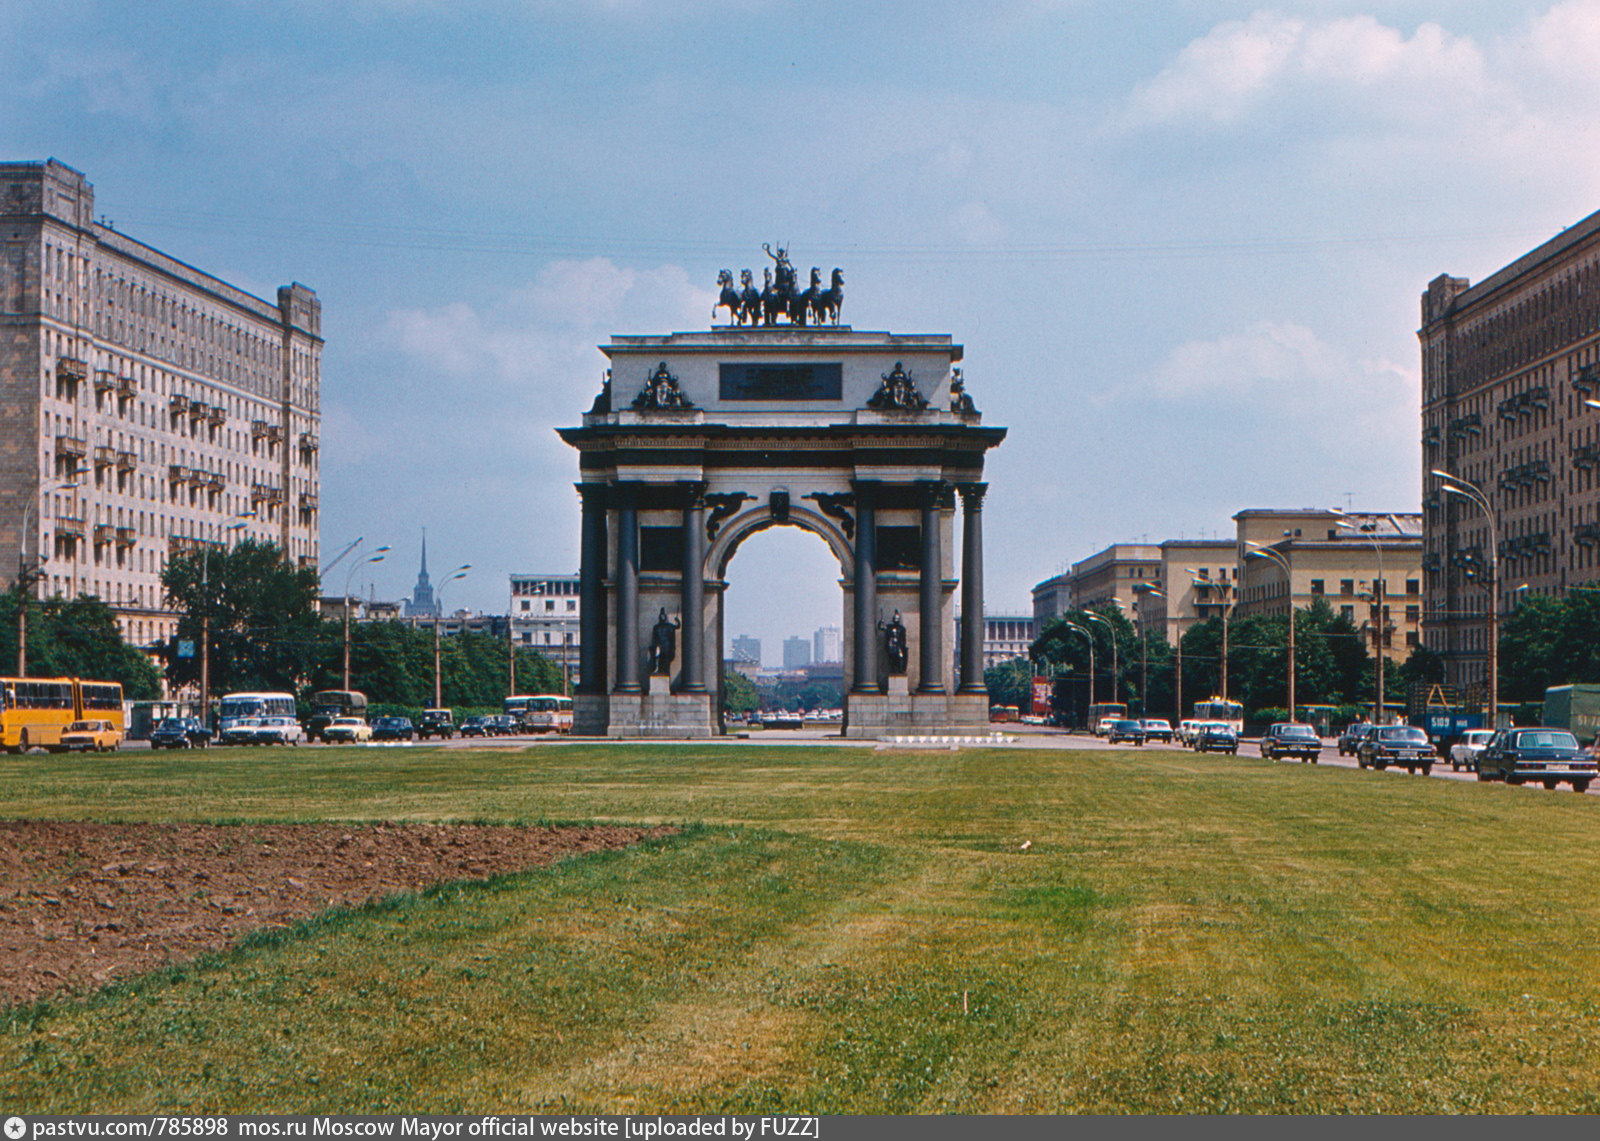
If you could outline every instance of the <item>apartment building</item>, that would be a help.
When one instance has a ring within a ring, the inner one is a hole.
[[[121,233],[95,217],[94,189],[82,173],[55,161],[0,163],[0,568],[28,567],[38,595],[97,595],[113,609],[126,639],[141,646],[172,636],[177,618],[163,606],[162,570],[173,552],[249,537],[278,544],[297,565],[316,566],[318,559],[321,315],[316,293],[298,283],[280,288],[275,303],[264,300]]]
[[[1560,595],[1600,579],[1600,411],[1587,402],[1600,398],[1600,218],[1598,211],[1479,282],[1442,274],[1429,283],[1421,299],[1424,580],[1424,643],[1444,658],[1447,682],[1467,687],[1486,678],[1489,607],[1505,615],[1523,591]],[[1446,472],[1481,495],[1483,503],[1443,491],[1434,471]]]
[[[511,574],[510,579],[510,638],[519,647],[534,650],[559,663],[570,672],[577,666],[580,643],[580,625],[581,609],[578,575]]]

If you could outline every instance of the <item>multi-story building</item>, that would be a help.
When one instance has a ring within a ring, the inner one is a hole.
[[[842,627],[831,625],[816,629],[813,635],[813,662],[822,663],[841,663],[843,656]]]
[[[562,664],[569,674],[576,668],[580,644],[580,625],[581,611],[578,575],[529,575],[513,574],[510,578],[510,608],[511,638],[518,647],[532,649]]]
[[[784,640],[783,645],[783,669],[788,670],[797,670],[811,663],[812,640],[800,637],[791,637]]]
[[[758,667],[762,664],[760,639],[747,635],[741,635],[732,640],[732,660],[738,663]]]
[[[1321,598],[1364,633],[1369,650],[1380,637],[1387,660],[1403,661],[1421,641],[1422,619],[1421,568],[1422,556],[1421,519],[1417,514],[1344,512],[1314,509],[1292,510],[1249,509],[1235,515],[1238,532],[1235,617],[1287,614],[1290,606],[1302,610]],[[1269,549],[1273,557],[1251,557],[1249,543]]]
[[[1522,590],[1559,595],[1600,577],[1600,411],[1587,401],[1600,399],[1600,213],[1593,214],[1478,283],[1443,275],[1430,282],[1421,300],[1424,579],[1424,643],[1444,658],[1447,681],[1461,686],[1486,679],[1489,606],[1503,615]],[[1488,515],[1468,497],[1441,492],[1437,469],[1477,488],[1491,509]]]
[[[1148,544],[1115,544],[1072,565],[1069,572],[1046,580],[1033,588],[1035,628],[1041,630],[1049,620],[1071,611],[1093,607],[1105,602],[1113,602],[1131,613],[1141,591],[1160,584],[1162,563],[1160,547]]]
[[[143,645],[172,636],[178,618],[164,607],[161,575],[169,554],[201,544],[230,542],[245,536],[276,543],[297,565],[316,566],[318,558],[321,306],[314,292],[299,284],[279,288],[276,303],[263,300],[94,220],[94,189],[80,172],[51,161],[0,164],[0,567],[36,566],[38,594],[97,595],[114,610],[126,640]]]
[[[1220,617],[1234,601],[1233,592],[1237,576],[1237,542],[1202,538],[1198,540],[1169,540],[1160,544],[1159,586],[1153,591],[1144,591],[1139,598],[1140,612],[1153,628],[1162,628],[1168,642],[1174,644],[1195,623],[1213,617]]]

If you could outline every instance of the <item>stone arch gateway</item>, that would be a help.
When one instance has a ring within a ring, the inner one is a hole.
[[[843,595],[845,735],[868,738],[895,731],[972,732],[988,723],[982,674],[982,475],[986,451],[1003,441],[1005,429],[985,427],[960,381],[961,348],[946,335],[907,335],[776,324],[654,336],[617,336],[601,348],[610,361],[606,384],[580,426],[558,433],[579,455],[582,514],[580,679],[574,702],[576,734],[619,737],[706,737],[721,733],[724,574],[743,539],[771,525],[796,525],[820,535],[840,563]],[[959,589],[963,659],[958,673],[954,654]],[[955,542],[957,512],[961,515],[960,551]]]

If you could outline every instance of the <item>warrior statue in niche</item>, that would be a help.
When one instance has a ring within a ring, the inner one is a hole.
[[[902,621],[900,611],[896,608],[890,621],[886,624],[880,621],[879,628],[882,632],[888,671],[891,675],[904,675],[907,671],[908,657],[906,629]]]
[[[669,619],[665,608],[660,608],[658,620],[652,630],[649,652],[650,670],[652,675],[669,675],[676,655],[676,632],[682,623]]]

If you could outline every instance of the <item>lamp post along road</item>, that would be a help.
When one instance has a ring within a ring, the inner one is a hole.
[[[1483,512],[1489,529],[1488,555],[1487,559],[1488,597],[1486,662],[1488,691],[1486,715],[1489,729],[1498,728],[1498,583],[1497,548],[1498,523],[1496,514],[1488,497],[1481,488],[1467,480],[1440,469],[1434,469],[1429,473],[1441,480],[1441,490],[1469,500]]]
[[[1225,597],[1218,603],[1219,615],[1222,622],[1222,635],[1220,653],[1220,700],[1228,701],[1229,615],[1232,607]],[[1200,578],[1198,569],[1185,567],[1185,572],[1191,575],[1191,585],[1195,587],[1217,588],[1220,593],[1228,592],[1231,588],[1224,582]],[[1181,659],[1181,629],[1180,631],[1180,661]]]
[[[352,577],[361,567],[383,561],[384,557],[392,548],[387,544],[375,549],[371,556],[354,564],[347,575],[343,601],[343,657],[342,686],[345,691],[350,691],[351,681],[350,591]]]
[[[442,591],[444,586],[450,582],[464,577],[471,568],[471,564],[464,564],[446,578],[435,588],[434,597],[435,614],[433,626],[434,638],[433,652],[434,662],[434,709],[442,708],[442,685],[440,635],[440,618],[442,614]]]
[[[1063,625],[1083,635],[1088,642],[1089,658],[1089,705],[1093,706],[1095,702],[1095,657],[1094,640],[1090,631],[1073,623],[1063,621]],[[1094,728],[1092,724],[1087,727],[1093,732]]]
[[[1086,608],[1081,613],[1085,619],[1097,622],[1106,627],[1110,641],[1112,656],[1113,703],[1120,701],[1120,686],[1117,643],[1115,626],[1108,619]],[[1094,686],[1092,656],[1091,659],[1091,704],[1094,704]]]
[[[1140,711],[1141,717],[1149,717],[1148,696],[1148,634],[1147,630],[1148,620],[1145,603],[1152,597],[1166,598],[1165,594],[1156,587],[1146,587],[1137,591],[1138,601],[1135,614],[1138,620],[1141,637],[1141,694]]]
[[[1288,721],[1296,721],[1296,689],[1295,610],[1292,577],[1288,560],[1281,552],[1247,540],[1245,545],[1250,548],[1246,557],[1260,557],[1274,563],[1284,572],[1288,602],[1287,670],[1287,689]]]

